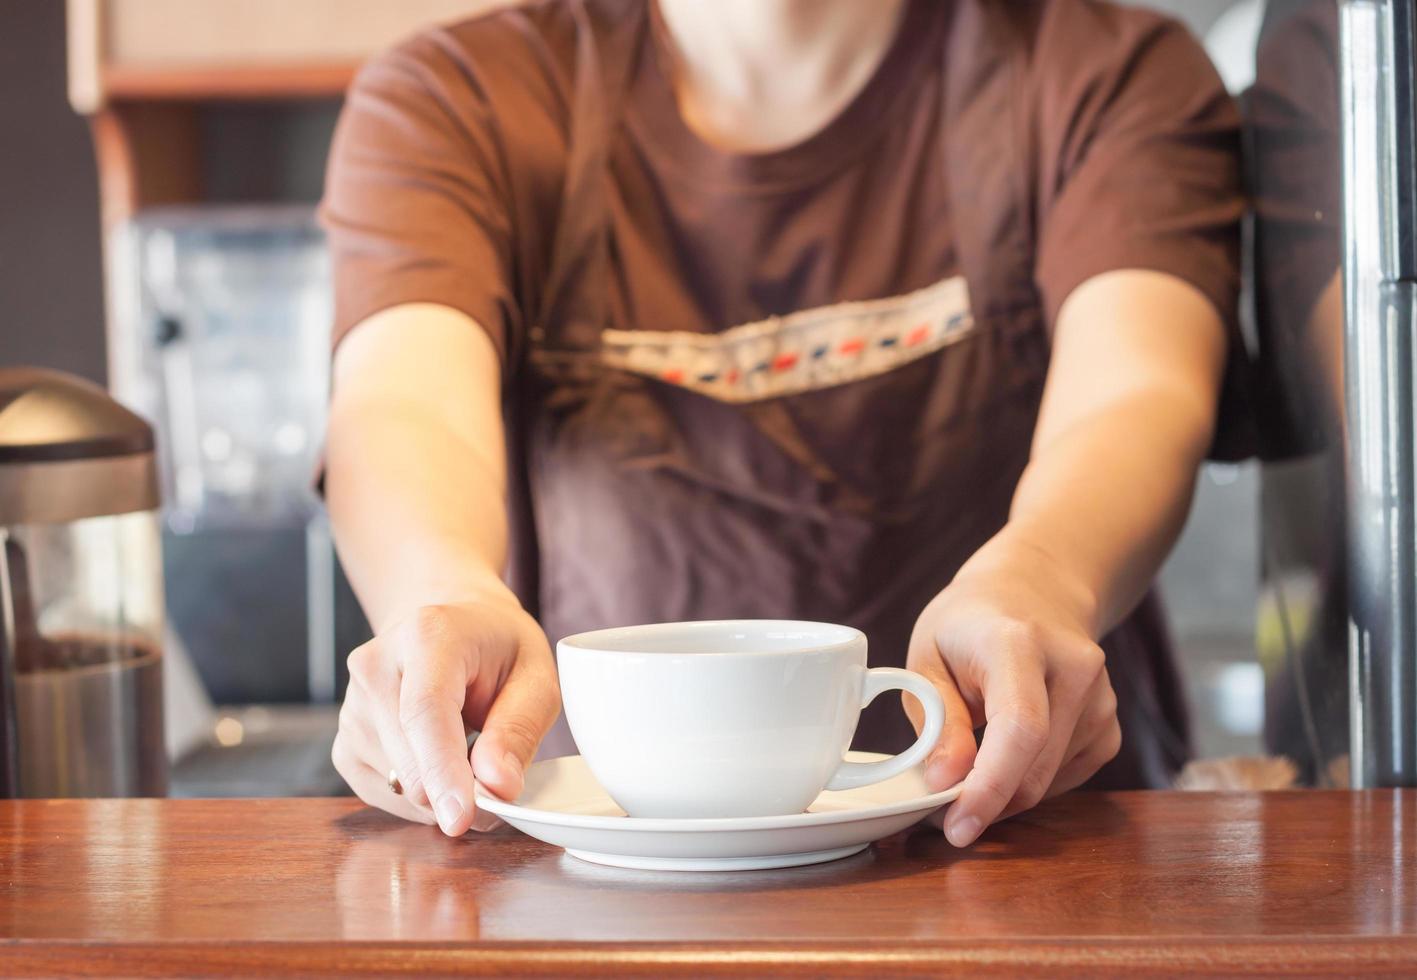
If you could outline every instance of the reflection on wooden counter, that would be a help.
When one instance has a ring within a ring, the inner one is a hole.
[[[509,830],[453,841],[343,800],[216,801],[186,800],[21,801],[0,803],[0,958],[8,975],[108,972],[187,976],[286,971],[303,975],[372,972],[660,975],[680,967],[695,974],[905,974],[957,967],[975,975],[1039,969],[1090,976],[1106,971],[1170,974],[1186,967],[1226,974],[1251,971],[1417,974],[1417,790],[1256,794],[1074,793],[993,829],[971,850],[957,851],[924,827],[845,861],[784,871],[701,874],[625,871],[587,865]]]

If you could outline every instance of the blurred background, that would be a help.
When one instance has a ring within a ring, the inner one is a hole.
[[[0,3],[0,226],[0,362],[69,370],[103,385],[156,425],[164,500],[162,539],[168,620],[167,737],[174,793],[200,795],[336,792],[341,786],[326,758],[343,681],[341,661],[368,632],[339,569],[307,482],[323,419],[329,310],[323,246],[312,219],[342,89],[358,59],[420,26],[491,7],[487,0],[247,0],[74,0]],[[1332,447],[1321,440],[1266,461],[1208,466],[1200,478],[1193,516],[1161,580],[1195,712],[1196,751],[1204,757],[1287,753],[1308,782],[1321,783],[1347,743],[1340,665],[1344,657],[1342,586],[1320,572],[1340,543],[1311,540],[1333,507]],[[1333,10],[1335,3],[1277,4],[1254,0],[1151,1],[1189,24],[1251,114],[1252,180],[1266,181],[1253,101],[1260,36],[1298,7]],[[1338,228],[1329,220],[1331,262],[1311,274],[1326,282],[1336,270]],[[1262,349],[1253,288],[1245,310],[1247,336]],[[1315,166],[1338,173],[1337,146],[1330,140]],[[1295,667],[1308,661],[1329,665],[1315,674]]]

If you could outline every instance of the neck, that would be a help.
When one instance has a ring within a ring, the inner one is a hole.
[[[860,90],[882,60],[893,38],[907,0],[657,0],[673,57],[675,94],[686,122],[704,138],[732,149],[761,150],[796,142],[823,126]]]

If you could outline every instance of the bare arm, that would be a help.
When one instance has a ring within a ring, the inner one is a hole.
[[[1079,288],[1062,308],[1030,463],[1017,488],[1005,536],[1035,548],[1077,580],[1090,634],[1096,639],[1116,625],[1142,597],[1178,535],[1189,509],[1195,477],[1212,437],[1225,348],[1224,328],[1210,303],[1193,288],[1161,273],[1126,271],[1099,277]]]
[[[1174,277],[1145,271],[1120,271],[1097,277],[1077,289],[1060,312],[1050,370],[1030,461],[1017,489],[1008,524],[973,556],[920,617],[911,646],[911,665],[933,676],[954,711],[930,770],[932,781],[943,786],[969,773],[961,799],[951,809],[945,826],[954,844],[968,844],[989,822],[1082,783],[1117,752],[1120,742],[1115,699],[1097,640],[1129,612],[1148,587],[1184,522],[1196,473],[1211,439],[1225,348],[1224,328],[1212,305],[1195,289]],[[976,754],[973,728],[989,724]]]
[[[327,503],[345,567],[376,632],[420,605],[464,598],[471,593],[502,588],[500,577],[506,555],[504,434],[500,405],[500,366],[488,335],[462,314],[444,306],[411,303],[378,313],[351,332],[336,352],[327,453]]]
[[[445,306],[410,304],[389,309],[364,321],[347,336],[337,353],[327,452],[326,495],[341,557],[375,631],[375,639],[350,654],[350,680],[333,754],[337,766],[363,800],[411,819],[437,823],[449,834],[462,834],[473,824],[473,777],[507,798],[519,793],[524,769],[559,709],[555,672],[545,638],[500,579],[507,548],[505,468],[497,354],[486,334],[467,317]],[[392,769],[406,792],[397,796],[386,783]],[[469,758],[465,732],[482,731]]]

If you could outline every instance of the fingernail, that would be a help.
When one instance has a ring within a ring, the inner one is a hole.
[[[976,816],[965,816],[949,823],[946,829],[946,836],[950,843],[957,847],[965,847],[971,844],[978,836],[982,829],[982,823]]]
[[[448,792],[441,796],[434,805],[434,813],[443,832],[451,836],[457,832],[453,829],[464,814],[464,807],[453,792]]]
[[[523,780],[524,774],[522,764],[518,757],[509,751],[504,754],[502,761],[505,773],[509,779],[519,787]]]

